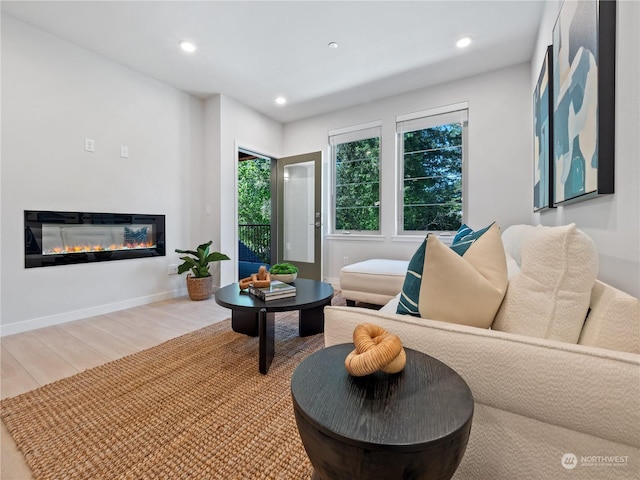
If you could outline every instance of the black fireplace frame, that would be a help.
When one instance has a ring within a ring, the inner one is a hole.
[[[25,268],[43,267],[74,264],[154,257],[166,255],[165,238],[165,215],[112,213],[49,211],[24,210],[25,251]],[[148,248],[138,248],[127,250],[50,254],[42,254],[42,224],[77,225],[99,225],[124,226],[142,224],[152,224],[155,237],[154,247]]]

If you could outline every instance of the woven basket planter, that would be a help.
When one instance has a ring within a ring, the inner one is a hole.
[[[201,300],[205,300],[211,297],[213,288],[213,277],[211,276],[198,278],[194,277],[189,273],[187,276],[187,288],[190,299],[198,301]]]

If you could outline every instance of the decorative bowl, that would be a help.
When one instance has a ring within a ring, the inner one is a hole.
[[[295,281],[297,277],[297,271],[296,273],[288,274],[270,274],[271,279],[280,281],[284,283],[291,283]]]

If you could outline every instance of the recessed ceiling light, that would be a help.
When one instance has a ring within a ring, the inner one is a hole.
[[[456,41],[456,44],[457,48],[463,48],[467,47],[471,44],[472,40],[473,39],[469,36],[465,36],[460,38]]]
[[[183,40],[179,42],[179,45],[182,50],[186,52],[191,53],[195,52],[197,50],[197,46],[192,42],[187,40]]]
[[[280,105],[284,105],[287,103],[287,99],[281,96],[275,99],[276,104]]]
[[[328,45],[329,48],[332,49],[337,49],[338,47],[338,43],[336,42],[330,42]]]

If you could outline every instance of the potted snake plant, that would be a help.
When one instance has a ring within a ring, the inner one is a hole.
[[[174,252],[186,255],[179,258],[184,261],[178,268],[178,275],[190,271],[187,275],[186,281],[188,293],[191,300],[205,300],[211,297],[213,286],[213,278],[209,270],[211,262],[215,262],[225,260],[230,260],[228,256],[219,252],[210,252],[210,248],[212,241],[206,243],[198,246],[196,250],[186,250],[176,249]]]

